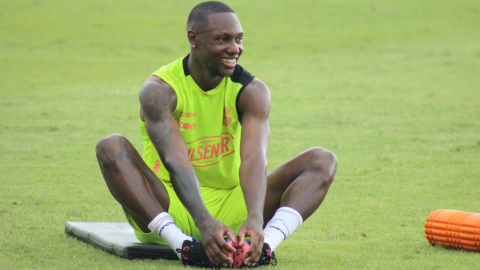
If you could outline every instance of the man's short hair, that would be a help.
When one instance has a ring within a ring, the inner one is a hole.
[[[186,28],[187,32],[193,30],[193,31],[201,29],[208,25],[208,16],[212,14],[221,13],[236,13],[229,6],[221,2],[217,1],[207,1],[202,3],[201,3],[194,7],[189,15]]]

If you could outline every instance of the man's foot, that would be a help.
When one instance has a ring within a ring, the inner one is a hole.
[[[227,251],[223,250],[224,253],[231,259],[232,259],[233,263],[229,265],[229,268],[236,268],[232,265],[236,263],[235,262],[236,251],[232,253],[228,253]],[[232,241],[230,238],[226,238],[225,240],[229,246],[230,246],[236,249],[237,247],[237,243]]]
[[[271,249],[268,243],[264,243],[261,254],[260,259],[256,264],[255,266],[265,266],[271,264],[272,266],[276,266],[277,262],[275,256],[275,252],[271,251]]]
[[[241,246],[240,247],[237,243],[235,246],[236,250],[233,255],[233,262],[230,266],[230,268],[241,268],[246,267],[244,263],[245,259],[244,252],[245,252],[249,249],[250,245],[248,241],[246,240],[244,240],[244,244]]]
[[[181,259],[183,264],[185,265],[201,267],[210,268],[215,268],[216,266],[211,262],[209,260],[204,250],[201,242],[195,239],[191,240],[185,240],[182,245],[182,249],[177,249],[176,252],[181,254]]]
[[[226,254],[233,259],[233,263],[230,266],[230,268],[253,268],[261,266],[265,266],[270,265],[275,266],[276,264],[275,253],[271,251],[270,246],[266,243],[264,243],[259,261],[251,266],[244,265],[245,258],[244,253],[250,248],[250,243],[245,239],[243,246],[240,246],[227,239],[227,243],[233,247],[237,250],[232,254]]]

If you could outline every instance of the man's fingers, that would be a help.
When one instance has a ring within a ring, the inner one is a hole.
[[[237,237],[238,241],[238,245],[243,246],[245,238],[245,232],[242,228],[239,232],[238,236]]]
[[[235,237],[235,232],[232,230],[226,230],[225,234],[234,242],[237,242],[236,235]]]
[[[227,265],[234,262],[220,249],[218,248],[216,249],[215,250],[215,254],[218,262],[217,265],[225,266],[229,266]]]
[[[263,238],[258,235],[254,235],[256,236],[252,236],[250,248],[244,253],[246,253],[246,257],[245,264],[250,265],[255,263],[259,261],[261,254],[261,250],[263,247]]]
[[[233,263],[232,259],[227,256],[221,249],[216,249],[215,254],[219,263],[217,264],[223,266],[229,266],[227,265]]]
[[[256,258],[254,258],[256,247],[257,249],[257,245],[256,241],[252,241],[249,248],[245,253],[245,258],[246,256],[245,263],[247,265],[252,265],[250,264],[257,262],[253,260]]]
[[[220,239],[215,238],[219,247],[229,253],[233,253],[235,250],[236,249],[229,245],[228,244],[222,236]],[[225,257],[229,258],[225,255],[224,253]],[[230,258],[229,260],[231,260]]]
[[[207,245],[203,245],[203,247],[207,256],[210,261],[211,262],[217,265],[218,263],[214,254],[214,251]]]
[[[224,266],[228,266],[228,265],[231,261],[231,259],[227,256],[225,254],[215,242],[214,241],[211,245],[205,246],[204,247],[205,250],[210,261],[216,265]]]

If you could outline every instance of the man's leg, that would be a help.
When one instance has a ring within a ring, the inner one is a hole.
[[[160,213],[168,210],[169,206],[169,197],[165,188],[152,171],[148,167],[133,146],[127,139],[120,135],[111,135],[99,141],[96,147],[96,155],[103,175],[107,185],[114,198],[131,214],[135,221],[138,221],[137,225],[145,232],[149,232],[147,225],[152,220]]]
[[[321,148],[312,148],[296,156],[268,174],[267,191],[264,212],[264,220],[267,224],[264,231],[265,237],[265,242],[271,245],[272,251],[280,243],[288,237],[300,224],[314,213],[323,201],[331,184],[333,181],[337,166],[337,161],[336,157],[333,153]]]
[[[97,157],[103,176],[110,191],[114,197],[131,216],[140,229],[145,233],[152,231],[158,235],[174,249],[181,248],[184,240],[191,240],[191,238],[182,233],[180,229],[173,223],[173,220],[167,212],[170,204],[170,199],[167,191],[161,182],[145,163],[131,143],[127,139],[120,135],[111,135],[99,141],[96,148]]]

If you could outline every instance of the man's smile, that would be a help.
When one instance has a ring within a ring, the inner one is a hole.
[[[221,60],[223,64],[227,66],[227,67],[234,68],[236,65],[236,59],[234,58],[222,58]]]

